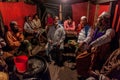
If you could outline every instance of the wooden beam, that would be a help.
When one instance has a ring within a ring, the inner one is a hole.
[[[17,0],[20,2],[24,2],[24,0]]]
[[[96,3],[97,4],[105,3],[115,1],[117,2],[119,0],[97,0]]]
[[[55,7],[47,5],[44,6],[47,8],[57,9],[58,11],[59,7]]]
[[[55,6],[59,7],[59,4],[51,3],[45,3],[43,4],[51,6]]]
[[[116,32],[118,32],[120,27],[120,16],[117,17],[119,17],[116,29]]]
[[[87,21],[88,21],[90,9],[90,1],[88,1],[87,13]]]
[[[114,17],[112,23],[112,28],[116,27],[115,26],[115,24],[117,17],[118,16],[116,16],[118,12],[118,5],[116,5],[116,8],[114,13]]]
[[[94,19],[94,23],[95,25],[98,15],[99,7],[98,3],[96,6]]]
[[[59,17],[62,22],[62,4],[60,4],[59,7]]]
[[[112,28],[112,24],[115,12],[116,6],[117,3],[114,1],[112,2],[110,2],[110,7],[109,11],[111,16],[110,19],[110,24]],[[117,16],[117,15],[116,14],[116,16]]]

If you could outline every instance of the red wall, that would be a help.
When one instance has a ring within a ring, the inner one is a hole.
[[[119,10],[118,9],[119,13],[118,11],[120,17],[120,0],[118,2],[118,4],[119,8],[118,6]]]
[[[88,2],[83,2],[85,3],[81,3],[73,4],[72,6],[73,20],[75,20],[76,24],[78,24],[81,16],[87,16],[87,14]],[[95,13],[96,7],[96,5],[92,4],[90,4],[90,8],[89,13],[88,21],[91,26],[93,26],[94,22]],[[107,5],[99,5],[99,6],[97,14],[98,12],[98,16],[104,11],[109,11],[109,4]]]
[[[32,5],[29,5],[22,2],[14,2],[16,3],[10,2],[12,3],[8,2],[0,2],[0,10],[2,14],[3,20],[5,25],[9,26],[10,21],[14,20],[18,22],[19,25],[22,29],[24,22],[24,17],[30,15],[34,15],[36,12],[36,6]]]
[[[88,21],[91,26],[93,26],[94,22],[95,13],[96,5],[90,4],[89,16]]]
[[[109,5],[99,5],[98,15],[99,15],[103,12],[105,11],[109,11]]]
[[[87,9],[88,3],[86,2],[82,3],[74,4],[72,6],[73,20],[77,23],[75,24],[78,24],[81,17],[82,16],[87,16]]]

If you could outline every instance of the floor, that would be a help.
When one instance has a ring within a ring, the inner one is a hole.
[[[69,60],[67,60],[64,62],[64,66],[62,67],[60,67],[56,65],[55,66],[53,61],[51,64],[49,62],[48,65],[49,69],[51,78],[51,80],[79,80],[77,78],[77,74],[76,70],[71,70],[71,66],[76,64],[73,62],[69,62]],[[34,54],[32,55],[41,54],[45,54],[40,52],[44,51],[45,45],[46,44],[40,44],[43,46],[39,46],[39,45],[34,48],[32,52]],[[74,56],[71,52],[71,54],[65,54],[65,56],[73,56],[74,58],[75,54]]]
[[[50,72],[51,80],[77,80],[77,75],[76,70],[71,70],[68,66],[58,67],[57,65],[49,64],[49,68]],[[70,63],[69,62],[69,64],[70,64]]]

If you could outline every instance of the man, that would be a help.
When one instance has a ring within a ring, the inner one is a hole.
[[[69,17],[68,16],[67,20],[64,21],[64,27],[65,31],[75,31],[76,25],[75,27],[75,22]]]
[[[3,57],[4,53],[2,49],[2,48],[6,46],[5,40],[1,37],[0,38],[0,71],[2,71],[6,70],[7,72],[7,65],[4,59],[4,55]],[[2,35],[1,32],[0,35]]]
[[[93,36],[93,37],[89,45],[89,50],[90,48],[91,52],[95,54],[95,57],[94,57],[92,69],[96,70],[94,69],[96,69],[100,70],[102,66],[110,54],[111,52],[110,45],[111,47],[110,43],[114,37],[115,35],[115,33],[114,28],[113,30],[110,26],[110,14],[108,12],[105,12],[101,13],[97,20],[97,22],[95,26],[95,30]]]
[[[42,27],[41,24],[41,22],[37,14],[36,13],[33,17],[32,23],[33,21],[34,24],[36,29],[38,29]]]
[[[26,52],[28,52],[29,56],[31,56],[31,49],[32,49],[31,45],[28,40],[24,40],[24,35],[22,34],[22,32],[20,32],[19,28],[18,28],[18,25],[16,21],[12,21],[10,22],[10,28],[11,28],[11,31],[7,31],[7,33],[6,33],[6,40],[8,44],[13,50],[17,51],[18,50],[19,51],[21,49],[21,50],[27,50]],[[22,47],[24,47],[22,48]],[[23,46],[24,45],[24,46]],[[24,48],[24,49],[23,49]],[[26,48],[26,49],[25,49]]]
[[[92,38],[88,44],[88,48],[87,52],[92,53],[94,56],[92,56],[92,58],[91,62],[92,62],[90,67],[88,66],[90,70],[100,70],[107,59],[111,52],[110,49],[111,51],[110,47],[110,43],[114,37],[115,35],[115,33],[114,28],[113,30],[110,26],[110,14],[107,12],[103,12],[98,18],[95,26],[95,30],[93,34]],[[80,72],[80,67],[81,66],[80,62],[75,63],[78,65],[80,65],[78,66],[79,68],[77,71],[79,71],[81,75],[84,76],[86,76],[87,72],[84,72],[85,74],[86,75],[82,75],[84,73]],[[81,55],[78,55],[77,58],[78,62],[80,58],[81,60]],[[89,53],[85,54],[87,55]],[[83,63],[82,66],[84,66]],[[82,58],[84,58],[83,56]],[[90,56],[91,58],[91,55]]]
[[[33,23],[31,16],[27,16],[26,18],[26,22],[24,24],[24,29],[25,33],[24,31],[26,37],[29,36],[31,36],[32,37],[31,42],[31,43],[35,44],[34,43],[41,43],[39,42],[47,39],[42,35],[45,35],[45,30],[39,27],[42,27],[40,25],[38,28],[38,25],[42,24],[40,23],[41,24],[35,24],[35,20],[34,21]],[[38,22],[36,22],[37,23],[40,21],[38,19]],[[35,14],[35,16],[36,16],[36,15]],[[36,42],[34,42],[34,41],[35,41]]]
[[[28,36],[34,36],[35,32],[36,34],[37,32],[35,29],[36,26],[34,25],[32,21],[32,17],[30,16],[26,16],[25,19],[24,27],[25,35]]]
[[[64,29],[62,25],[58,24],[58,20],[56,17],[54,20],[54,25],[51,27],[50,28],[47,35],[48,41],[46,48],[47,48],[47,55],[48,55],[51,53],[51,55],[53,55],[51,52],[53,52],[51,51],[55,52],[54,56],[55,54],[56,55],[55,60],[57,64],[61,66],[62,65],[61,60],[62,62],[61,58],[62,60],[62,52],[64,48],[64,45],[65,33]]]
[[[82,24],[82,28],[80,32],[79,31],[78,39],[77,43],[78,41],[78,47],[82,53],[84,51],[87,49],[87,46],[90,42],[92,38],[93,30],[88,24],[87,19],[87,17],[86,16],[82,16],[81,18],[81,22],[80,23]]]

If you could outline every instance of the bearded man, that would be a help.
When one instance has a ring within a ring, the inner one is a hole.
[[[84,69],[82,68],[87,67],[81,63],[80,61],[81,57],[83,58],[85,57],[81,56],[81,54],[77,56],[77,71],[80,76],[84,76],[85,77],[89,74],[88,71],[88,70],[92,71],[91,70],[95,71],[93,70],[101,70],[102,67],[105,62],[109,56],[112,52],[111,51],[111,42],[115,35],[115,33],[114,28],[113,30],[110,26],[110,15],[108,12],[105,12],[101,13],[97,20],[96,24],[95,25],[93,34],[91,39],[89,43],[88,44],[88,49],[85,51],[89,52],[85,54],[87,55],[88,53],[92,53],[92,56],[90,55],[88,56],[93,58],[90,59],[89,57],[90,60],[86,60],[88,61],[92,60],[91,61],[90,66],[88,66],[89,69],[87,70],[83,70]],[[82,62],[85,63],[87,66],[87,63],[90,64],[87,62]],[[84,71],[82,73],[81,70],[82,70]],[[88,72],[85,72],[86,71]]]
[[[13,50],[18,51],[24,51],[28,53],[29,55],[30,56],[31,56],[31,52],[32,48],[31,45],[28,40],[24,40],[24,35],[23,34],[18,27],[18,25],[16,21],[11,21],[10,24],[10,28],[12,29],[6,32],[6,37],[5,35],[6,39],[6,40],[8,44]]]

